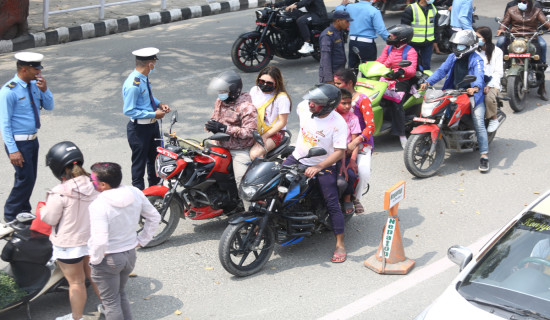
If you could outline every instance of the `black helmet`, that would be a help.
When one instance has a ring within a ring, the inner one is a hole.
[[[303,97],[304,100],[308,100],[324,107],[318,113],[312,114],[312,117],[319,117],[329,113],[333,111],[337,107],[340,102],[341,98],[341,90],[337,87],[331,84],[318,84],[311,88]]]
[[[229,102],[234,101],[238,98],[241,93],[242,87],[242,81],[240,76],[236,72],[232,70],[228,70],[221,73],[212,79],[208,87],[208,92],[211,94],[216,94],[220,92],[220,91],[224,91],[228,93],[230,97],[225,101]]]
[[[450,41],[452,46],[452,50],[458,60],[465,55],[476,50],[478,47],[478,38],[476,34],[473,30],[460,30],[451,36]]]
[[[72,142],[68,141],[65,141],[58,143],[51,147],[46,156],[46,166],[49,166],[54,176],[61,180],[66,166],[73,165],[76,161],[81,167],[84,161],[83,155],[79,148]]]
[[[400,25],[395,25],[388,28],[387,30],[390,35],[388,37],[386,41],[388,45],[392,45],[398,47],[402,46],[403,44],[407,44],[413,38],[414,32],[413,28],[409,25],[399,24]]]

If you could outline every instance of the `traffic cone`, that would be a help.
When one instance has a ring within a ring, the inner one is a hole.
[[[399,224],[399,220],[397,216],[398,208],[399,203],[395,203],[392,207],[389,207],[390,200],[390,194],[397,189],[403,184],[402,193],[404,198],[404,180],[387,191],[386,190],[385,209],[389,211],[389,215],[387,223],[386,223],[380,244],[376,253],[364,261],[364,265],[368,268],[380,274],[406,274],[411,270],[415,263],[415,261],[407,258],[405,255]]]

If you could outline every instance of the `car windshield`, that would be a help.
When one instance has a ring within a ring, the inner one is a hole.
[[[550,319],[550,216],[530,211],[526,214],[511,227],[481,259],[477,265],[457,287],[460,294],[480,307],[500,308],[506,310],[515,310],[515,312],[526,316],[535,314],[544,319]]]

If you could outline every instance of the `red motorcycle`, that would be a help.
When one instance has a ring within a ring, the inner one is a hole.
[[[472,152],[479,148],[472,117],[470,98],[466,93],[466,89],[449,89],[444,91],[431,89],[427,91],[421,112],[421,117],[414,117],[414,121],[423,123],[412,130],[404,151],[404,159],[407,170],[416,177],[425,178],[435,175],[443,163],[446,150],[459,153]],[[497,117],[500,125],[506,120],[506,116],[501,110],[504,98],[498,97],[498,104]],[[467,75],[461,83],[471,83],[476,80],[476,76]],[[488,142],[491,143],[496,134],[496,130],[488,134]],[[489,120],[485,120],[486,127]]]
[[[156,148],[158,153],[155,164],[156,173],[162,180],[160,184],[144,189],[143,192],[159,212],[162,218],[156,234],[147,247],[157,246],[167,240],[177,227],[180,218],[188,218],[194,220],[208,219],[224,215],[228,216],[240,212],[244,212],[242,202],[239,198],[231,163],[232,158],[229,150],[206,142],[207,141],[229,141],[230,135],[223,133],[217,133],[200,142],[190,139],[183,139],[178,137],[172,132],[172,128],[177,119],[177,112],[174,112],[171,120],[170,133],[163,134],[169,141],[165,148],[161,147]],[[282,143],[276,148],[268,153],[266,158],[279,156],[290,142],[290,137],[285,137]],[[140,232],[143,225],[141,221],[137,232]]]

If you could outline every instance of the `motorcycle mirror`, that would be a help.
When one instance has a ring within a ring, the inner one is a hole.
[[[355,46],[352,46],[352,50],[355,54],[359,55],[360,53],[359,49]]]
[[[495,21],[498,23],[502,22],[500,21],[502,20],[498,17],[495,17]]]
[[[408,60],[403,60],[399,62],[398,65],[400,67],[408,67],[412,65],[412,62]]]
[[[23,223],[34,220],[36,217],[35,215],[29,212],[22,212],[24,213],[20,213],[16,216],[16,220],[21,223]]]
[[[323,148],[319,147],[315,147],[308,150],[307,158],[313,157],[322,156],[327,154],[327,151]]]
[[[177,122],[177,117],[178,115],[177,110],[174,110],[171,118],[171,124],[175,124],[173,123]]]
[[[228,141],[230,139],[230,135],[225,133],[216,133],[208,138],[209,140],[220,141]]]
[[[260,145],[265,148],[263,139],[262,138],[260,134],[256,131],[253,132],[253,137],[256,142]]]
[[[418,71],[415,72],[415,77],[418,78],[422,78],[423,74],[422,72]]]
[[[474,75],[466,75],[463,80],[462,82],[467,83],[471,83],[477,80],[477,77]]]

